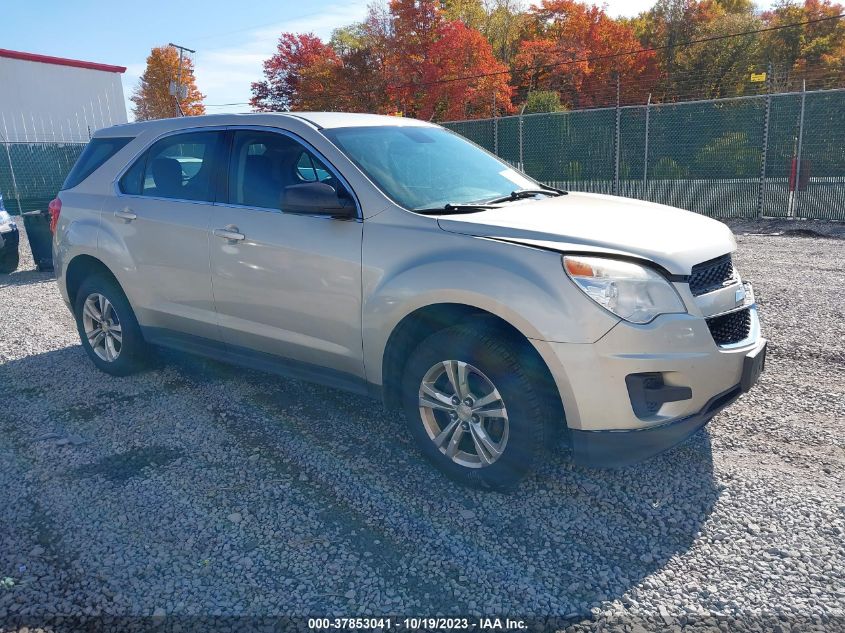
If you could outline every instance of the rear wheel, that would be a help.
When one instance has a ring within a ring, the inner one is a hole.
[[[148,351],[135,316],[127,299],[117,283],[104,275],[95,275],[84,280],[77,293],[74,312],[82,345],[89,357],[100,370],[113,375],[124,376],[135,372],[143,367],[148,355]]]
[[[521,346],[469,325],[461,325],[442,330],[425,339],[412,354],[406,365],[403,381],[403,403],[409,429],[422,453],[449,476],[464,483],[495,489],[510,489],[535,468],[543,454],[543,439],[553,414],[540,397],[541,387],[527,371]]]

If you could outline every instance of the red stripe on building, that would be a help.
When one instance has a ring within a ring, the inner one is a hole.
[[[15,51],[4,49],[0,49],[0,58],[7,58],[56,65],[66,66],[117,73],[125,73],[126,67],[98,63],[44,55]]]

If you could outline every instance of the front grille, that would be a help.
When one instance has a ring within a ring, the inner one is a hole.
[[[749,336],[751,325],[751,319],[750,308],[744,309],[719,316],[706,319],[707,324],[710,330],[712,336],[717,345],[727,345],[739,342],[745,339]]]
[[[722,287],[726,281],[730,281],[733,277],[733,267],[730,253],[722,256],[693,266],[689,280],[689,286],[694,297]]]

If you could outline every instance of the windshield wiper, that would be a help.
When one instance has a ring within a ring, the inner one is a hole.
[[[544,184],[540,183],[540,188],[545,191],[549,191],[554,192],[560,195],[568,195],[569,191],[561,189]]]
[[[509,195],[496,198],[488,201],[484,204],[493,204],[518,200],[533,197],[537,195],[543,195],[556,196],[565,195],[569,192],[550,187],[544,186],[540,189],[525,189],[513,191]]]
[[[437,215],[452,214],[473,213],[491,209],[500,208],[487,203],[479,204],[459,204],[448,203],[442,207],[423,209],[415,209],[414,212],[426,215]]]

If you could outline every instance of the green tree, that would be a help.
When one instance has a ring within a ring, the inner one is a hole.
[[[485,3],[481,0],[445,0],[443,3],[443,15],[446,20],[451,21],[460,21],[471,28],[482,30],[486,21],[488,13]]]
[[[520,42],[531,35],[532,19],[523,9],[519,0],[443,0],[443,15],[446,20],[462,22],[466,25],[481,32],[488,40],[497,59],[505,63],[509,63],[518,50]]]
[[[764,25],[752,2],[745,0],[658,0],[653,8],[629,21],[644,46],[661,48],[657,54],[660,81],[655,83],[656,97],[663,99],[681,100],[695,98],[714,98],[743,93],[748,84],[750,72],[760,67],[760,37],[755,34],[738,37],[730,37],[689,45],[692,40],[715,38],[759,29]]]
[[[555,91],[533,91],[528,94],[525,104],[524,113],[543,113],[558,112],[564,110],[561,102],[559,93]]]
[[[761,54],[762,60],[770,60],[778,71],[775,84],[775,89],[797,88],[796,82],[786,83],[790,79],[808,78],[808,87],[840,87],[845,79],[845,19],[830,19],[845,12],[842,5],[828,0],[806,0],[802,5],[782,0],[770,11],[763,14],[768,25],[775,26],[818,20],[824,21],[769,32],[762,35]]]
[[[750,74],[761,67],[765,70],[765,63],[760,61],[760,38],[757,33],[696,44],[678,49],[675,56],[671,89],[671,95],[679,99],[716,98],[744,94],[750,85]],[[764,25],[761,19],[752,12],[727,13],[721,7],[717,7],[711,19],[699,25],[695,39],[717,37],[758,30]]]

